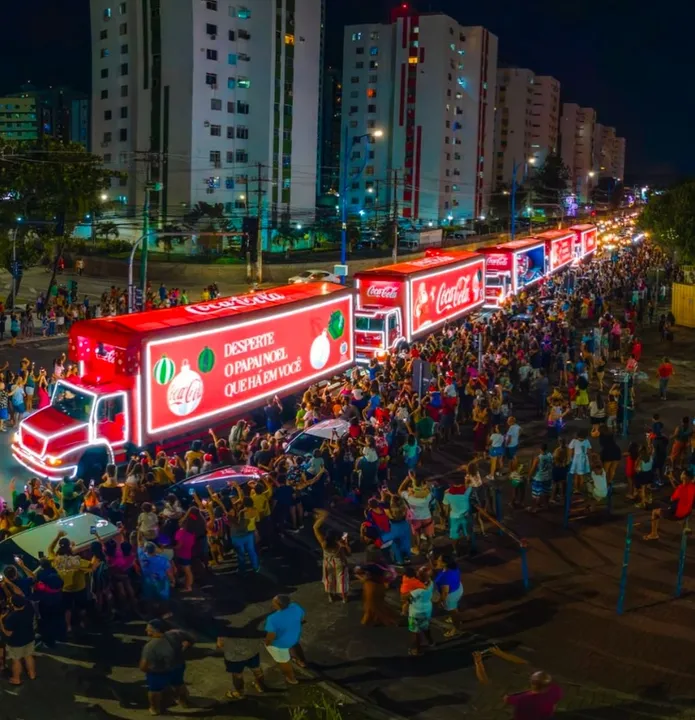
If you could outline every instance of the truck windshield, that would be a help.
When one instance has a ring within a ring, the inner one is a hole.
[[[384,320],[381,318],[377,318],[362,316],[356,316],[356,329],[359,331],[377,331],[382,332],[384,329]]]
[[[75,389],[59,381],[53,397],[52,406],[73,419],[84,422],[89,421],[93,404],[95,399],[91,394],[82,393]]]

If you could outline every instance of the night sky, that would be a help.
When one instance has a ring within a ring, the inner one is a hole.
[[[695,6],[691,3],[641,3],[625,0],[587,0],[571,3],[554,0],[500,0],[471,3],[454,0],[421,0],[413,3],[422,11],[442,11],[466,25],[483,25],[499,37],[499,63],[527,67],[539,74],[551,74],[561,82],[562,100],[596,108],[599,122],[616,127],[618,134],[627,138],[627,180],[639,182],[667,182],[685,174],[695,175],[695,146],[689,139],[695,107],[692,79],[694,69],[692,29],[695,19]],[[62,84],[89,91],[90,74],[89,0],[4,0],[0,9],[0,25],[5,30],[0,48],[0,91],[12,91],[28,79],[38,86]],[[393,0],[327,0],[329,62],[339,63],[343,24],[386,21]]]

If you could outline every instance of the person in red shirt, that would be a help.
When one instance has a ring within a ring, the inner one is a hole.
[[[531,686],[529,690],[504,697],[504,702],[514,708],[514,720],[550,720],[554,715],[556,706],[562,697],[562,691],[560,687],[552,682],[551,676],[547,672],[537,671],[531,677]]]
[[[662,362],[659,367],[657,372],[659,379],[659,383],[660,399],[666,400],[666,392],[669,382],[669,381],[673,374],[673,367],[668,357],[664,357]]]
[[[647,540],[659,540],[658,528],[661,518],[683,522],[683,530],[687,533],[691,532],[689,526],[689,519],[695,503],[695,477],[692,471],[688,469],[682,472],[680,476],[681,484],[676,487],[665,510],[657,508],[652,511],[650,533],[643,538]]]

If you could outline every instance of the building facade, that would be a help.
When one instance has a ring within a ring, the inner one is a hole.
[[[589,108],[583,108],[573,103],[563,103],[560,130],[561,156],[563,161],[570,171],[571,188],[580,202],[586,202],[590,199],[592,190],[598,179],[598,169],[596,165],[595,140],[596,110]]]
[[[87,94],[64,87],[41,89],[28,85],[22,87],[20,92],[12,93],[0,98],[0,139],[11,141],[37,141],[44,137],[51,137],[66,142],[76,142],[89,149],[90,133],[89,135],[90,107],[89,98]]]
[[[341,165],[346,164],[349,212],[365,214],[392,212],[417,226],[444,223],[457,224],[483,215],[491,192],[494,115],[493,108],[498,39],[482,27],[464,27],[444,14],[420,14],[402,5],[392,12],[390,23],[349,26],[345,28],[343,58],[341,152]],[[379,129],[384,134],[379,139],[372,134]]]
[[[162,191],[150,193],[151,205],[173,223],[198,202],[221,203],[232,218],[250,213],[262,215],[265,228],[276,223],[279,215],[289,210],[294,217],[313,217],[317,179],[318,119],[322,34],[322,0],[281,0],[247,3],[224,0],[91,0],[93,97],[92,122],[93,150],[102,155],[108,167],[128,172],[112,189],[112,200],[120,200],[132,215],[143,210],[147,181],[161,182]]]
[[[494,188],[511,185],[514,163],[523,169],[517,172],[517,179],[521,180],[525,171],[530,176],[536,168],[541,166],[549,153],[557,153],[559,128],[559,81],[549,76],[537,76],[531,70],[523,68],[499,68],[497,75],[497,84],[495,126],[495,159]]]
[[[321,111],[321,130],[320,137],[321,152],[319,165],[320,169],[320,181],[319,194],[339,191],[340,177],[341,114],[342,93],[342,74],[338,68],[329,67],[324,71],[323,76]]]

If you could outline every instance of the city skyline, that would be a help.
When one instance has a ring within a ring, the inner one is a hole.
[[[563,89],[563,101],[596,108],[602,123],[616,127],[630,146],[626,170],[627,180],[666,181],[695,170],[695,152],[679,142],[687,131],[687,107],[674,116],[663,112],[663,98],[680,86],[678,76],[666,71],[666,67],[682,64],[677,58],[684,45],[676,39],[687,22],[664,27],[673,41],[664,42],[657,66],[650,66],[648,76],[659,80],[658,84],[646,80],[633,65],[632,58],[655,24],[626,13],[628,4],[619,1],[617,7],[602,11],[600,24],[595,23],[588,10],[567,10],[543,0],[523,9],[503,0],[493,8],[481,5],[462,8],[450,0],[412,2],[419,10],[446,13],[464,25],[481,25],[499,37],[499,66],[531,67],[535,73],[557,77]],[[64,85],[87,91],[90,87],[89,0],[74,0],[70,16],[48,0],[37,0],[30,6],[18,3],[2,9],[7,26],[32,27],[31,33],[13,33],[0,50],[4,68],[1,92],[11,92],[30,80],[35,86]],[[384,22],[393,3],[388,0],[357,0],[349,5],[327,2],[327,23],[326,63],[333,63],[340,58],[343,26],[366,22]],[[584,45],[590,47],[593,56],[582,55]],[[558,33],[548,33],[547,27],[559,27]],[[683,98],[685,105],[693,101]]]

